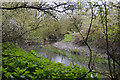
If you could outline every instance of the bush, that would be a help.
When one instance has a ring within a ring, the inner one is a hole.
[[[23,50],[14,45],[9,43],[4,43],[6,44],[3,44],[4,49],[2,53],[3,57],[2,58],[3,67],[2,65],[2,78],[3,80],[7,80],[14,79],[19,80],[34,79],[32,80],[39,79],[76,79],[74,78],[78,79],[79,78],[88,72],[88,70],[83,67],[79,68],[81,67],[77,65],[71,66],[73,65],[67,66],[66,65],[61,63],[57,63],[50,61],[46,58],[43,57],[35,52],[36,51],[30,50],[32,51],[27,53],[25,50]],[[93,73],[92,72],[88,74],[85,78],[92,78],[91,75],[93,75],[93,78],[97,78],[99,76],[97,76]]]

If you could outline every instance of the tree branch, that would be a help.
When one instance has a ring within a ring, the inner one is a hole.
[[[91,13],[92,13],[90,25],[88,31],[87,35],[85,41],[86,39],[86,43],[87,42],[90,32],[92,26],[93,18],[93,13],[94,15],[93,11],[93,7],[91,5]]]
[[[67,3],[62,3],[60,4],[55,5],[57,6],[49,5],[45,5],[47,4],[41,5],[43,4],[38,4],[38,6],[32,6],[25,4],[20,6],[12,7],[0,7],[0,9],[7,10],[11,10],[23,8],[35,9],[39,11],[53,10],[57,10],[55,9],[63,5],[67,5]],[[42,6],[39,6],[40,5]],[[43,8],[43,6],[44,6],[44,7]]]

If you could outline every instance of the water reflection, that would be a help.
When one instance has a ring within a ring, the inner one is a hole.
[[[70,62],[72,64],[71,60],[68,59],[68,58],[61,55],[55,54],[56,53],[52,53],[48,52],[50,53],[46,52],[42,52],[36,51],[38,53],[42,55],[40,56],[42,56],[49,59],[51,61],[55,61],[55,63],[59,62],[60,63],[67,64],[65,65],[70,65]]]

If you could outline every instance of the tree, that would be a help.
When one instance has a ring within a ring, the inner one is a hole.
[[[6,40],[9,41],[14,41],[12,42],[16,41],[16,42],[18,41],[16,40],[21,41],[19,40],[18,39],[26,39],[30,37],[31,36],[26,34],[26,33],[31,32],[33,30],[35,30],[41,26],[39,25],[41,21],[36,15],[37,10],[36,12],[36,10],[22,9],[18,9],[16,10],[7,11],[3,10],[3,19],[2,23],[3,35],[3,42],[6,42]],[[4,4],[3,2],[4,7],[5,5],[7,6],[8,4]],[[14,3],[11,3],[11,7],[13,4]]]

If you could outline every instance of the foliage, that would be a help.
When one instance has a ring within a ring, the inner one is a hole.
[[[105,35],[106,33],[105,28],[106,30],[105,25],[105,14],[106,16],[105,11],[105,7],[103,5],[105,4],[101,4],[100,6],[99,2],[89,2],[89,5],[92,5],[94,10],[94,17],[92,26],[89,37],[88,42],[89,43],[91,44],[89,45],[93,45],[98,48],[104,48],[105,50],[105,40],[106,36]],[[108,1],[107,4],[108,6],[109,4],[109,6],[106,11],[107,11],[107,25],[108,27],[107,32],[108,36],[108,40],[110,44],[108,45],[117,44],[113,46],[115,47],[116,45],[116,47],[119,45],[117,45],[119,42],[120,33],[119,33],[120,31],[118,23],[119,25],[119,15],[118,15],[119,13],[117,8],[115,7],[109,7],[114,5],[114,3]],[[89,10],[90,11],[89,8],[87,12],[86,10],[87,14],[88,14]],[[87,21],[86,19],[84,23],[87,23]],[[88,15],[85,15],[86,16],[90,19],[90,17],[88,17]],[[83,27],[85,28],[84,24]],[[86,36],[86,35],[87,34],[83,35]]]
[[[46,38],[54,40],[57,39],[59,39],[61,35],[65,34],[66,32],[66,27],[60,23],[63,23],[59,21],[56,21],[55,19],[48,15],[46,15],[43,17],[44,19],[41,24],[42,24],[42,28],[38,29],[39,30],[35,32],[39,33],[39,34],[44,40]]]
[[[23,40],[27,38],[32,38],[34,37],[30,34],[26,34],[32,32],[29,30],[36,29],[34,28],[41,26],[39,25],[40,21],[36,15],[36,10],[22,9],[18,9],[16,10],[9,10],[11,11],[2,10],[2,28],[3,38],[3,42],[10,41],[14,42],[15,41],[17,42],[18,40],[18,42]],[[18,2],[12,2],[14,3],[10,2],[12,3],[7,4],[9,3],[4,3],[1,5],[8,7],[9,5],[9,7],[14,5],[18,5],[22,4],[21,2],[17,3]]]
[[[67,66],[64,65],[66,64],[56,63],[48,60],[48,59],[41,56],[35,52],[36,51],[30,50],[32,51],[27,53],[26,51],[22,50],[21,49],[14,45],[9,43],[4,43],[6,44],[3,44],[4,49],[2,53],[3,57],[2,58],[3,65],[2,70],[3,73],[1,74],[3,75],[2,79],[8,79],[6,80],[13,79],[75,79],[79,78],[85,74],[86,74],[88,70],[83,67],[81,68],[77,65],[71,66],[73,65]],[[97,79],[98,76],[94,75],[94,73],[90,73],[84,78],[91,78],[91,76],[89,75],[93,74],[93,78]]]

